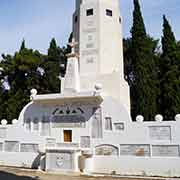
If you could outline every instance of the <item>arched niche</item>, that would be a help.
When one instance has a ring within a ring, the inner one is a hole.
[[[118,156],[119,154],[119,148],[113,145],[107,144],[102,144],[104,145],[99,145],[95,147],[95,155],[100,156]]]

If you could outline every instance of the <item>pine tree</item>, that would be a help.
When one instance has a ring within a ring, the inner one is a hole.
[[[161,91],[160,98],[160,106],[159,108],[165,120],[172,120],[177,113],[179,113],[180,105],[180,79],[179,75],[180,65],[180,58],[175,37],[171,27],[168,21],[164,15],[163,18],[163,34],[161,42],[162,42],[162,54],[159,65],[160,73],[160,81],[161,79],[160,87]]]
[[[157,91],[158,93],[157,87],[156,72],[155,72],[154,51],[157,44],[157,41],[154,40],[147,35],[146,31],[145,26],[141,12],[140,5],[138,0],[134,0],[133,24],[131,31],[132,37],[131,57],[132,65],[132,76],[133,76],[132,80],[131,93],[132,114],[133,120],[139,114],[143,115],[146,121],[147,120],[154,120],[154,116],[156,115],[157,111]]]
[[[37,89],[38,94],[53,93],[60,92],[60,81],[58,77],[60,69],[60,64],[66,62],[66,58],[65,53],[67,52],[67,48],[61,48],[57,46],[55,39],[52,39],[48,51],[48,55],[44,55],[40,53],[36,50],[34,51],[31,49],[26,48],[24,39],[18,52],[13,55],[7,55],[3,54],[0,63],[0,68],[3,69],[3,72],[0,72],[0,101],[1,105],[0,110],[0,120],[6,118],[10,124],[13,118],[18,118],[19,114],[24,106],[29,102],[30,90],[33,88]],[[2,83],[4,79],[9,83],[11,89],[5,89]],[[65,68],[64,68],[62,73],[66,74],[65,73]]]
[[[1,79],[6,79],[10,86],[10,90],[6,90],[5,87],[1,93],[1,88],[0,91],[0,102],[2,98],[2,101],[1,106],[3,109],[3,113],[1,108],[0,109],[0,114],[1,119],[4,118],[11,122],[12,119],[17,118],[18,118],[19,114],[22,109],[29,101],[30,90],[35,87],[38,91],[38,93],[42,93],[44,92],[44,88],[43,84],[46,80],[37,72],[37,68],[41,65],[43,60],[40,53],[31,49],[27,49],[24,45],[24,48],[20,48],[19,52],[15,52],[14,56],[7,55],[3,55],[3,59],[0,63],[0,68],[1,66],[4,70]]]

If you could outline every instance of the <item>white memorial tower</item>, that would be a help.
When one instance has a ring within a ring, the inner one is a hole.
[[[80,87],[81,91],[88,90],[92,90],[97,83],[102,85],[103,92],[117,100],[126,107],[130,113],[130,104],[129,87],[127,83],[124,79],[123,49],[122,40],[122,28],[121,15],[119,9],[119,0],[76,0],[76,10],[73,16],[73,34],[75,41],[79,43],[76,47],[76,52],[79,56],[79,67]]]

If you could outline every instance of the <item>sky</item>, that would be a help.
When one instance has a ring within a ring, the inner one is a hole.
[[[72,24],[71,20],[75,5],[75,0],[0,0],[0,54],[5,53],[5,54],[9,53],[12,54],[19,49],[19,48],[24,37],[26,41],[26,46],[29,48],[36,49],[43,53],[46,53],[49,45],[50,40],[55,37],[59,46],[63,46],[66,45],[69,35],[72,30]],[[165,13],[172,27],[174,32],[177,39],[180,40],[180,0],[140,0],[143,15],[147,31],[150,35],[157,39],[161,38],[162,32],[162,15]],[[124,37],[129,37],[130,35],[129,31],[131,30],[132,22],[133,0],[120,0],[120,7],[123,19],[123,27]]]

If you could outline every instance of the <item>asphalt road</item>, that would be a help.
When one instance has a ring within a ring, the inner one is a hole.
[[[164,180],[163,178],[142,178],[130,177],[132,178],[126,177],[119,177],[115,178],[109,177],[91,177],[83,176],[72,174],[65,174],[67,175],[57,174],[44,173],[42,172],[25,169],[17,168],[5,167],[1,167],[0,165],[0,180],[152,180]],[[165,179],[168,180],[173,180],[169,178],[170,179]],[[180,179],[177,178],[176,180],[180,180]]]

